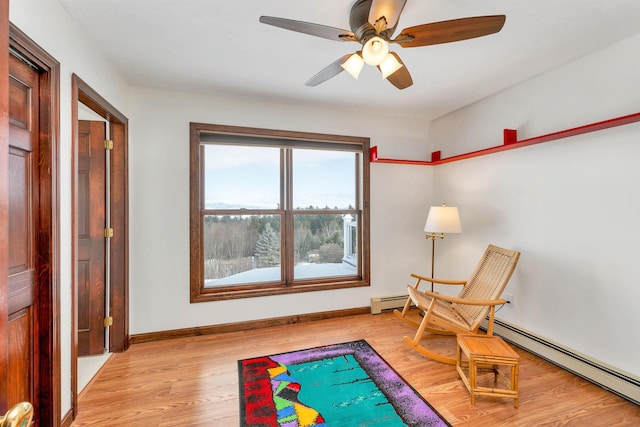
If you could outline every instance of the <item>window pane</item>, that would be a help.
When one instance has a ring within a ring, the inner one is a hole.
[[[355,181],[356,175],[355,163],[356,153],[346,152],[302,149],[293,149],[293,209],[321,208],[340,209],[354,209],[356,205]]]
[[[356,244],[352,242],[352,237],[358,234],[353,231],[356,227],[356,222],[350,214],[295,214],[294,219],[294,280],[313,278],[344,276],[352,276],[357,274],[357,261]]]
[[[210,215],[204,217],[204,271],[205,287],[211,287],[253,283],[281,281],[281,241],[280,237],[281,219],[279,215],[256,215],[234,216]]]
[[[264,147],[216,145],[205,145],[205,168],[204,185],[205,209],[278,209],[280,202],[280,148]]]
[[[370,285],[369,246],[369,138],[196,123],[190,123],[190,297],[191,303],[365,286]]]

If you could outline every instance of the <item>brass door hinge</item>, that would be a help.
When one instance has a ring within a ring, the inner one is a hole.
[[[113,324],[113,317],[111,316],[109,316],[104,318],[104,327],[112,326]]]
[[[107,238],[112,238],[114,234],[114,232],[113,228],[105,228],[104,233],[104,237]]]
[[[112,140],[105,140],[104,142],[104,146],[105,150],[112,150],[114,148],[114,144]]]

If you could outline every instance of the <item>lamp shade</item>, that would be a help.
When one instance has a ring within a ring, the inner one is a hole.
[[[434,233],[461,233],[462,229],[458,209],[457,207],[441,206],[432,206],[430,208],[424,229],[425,232]]]

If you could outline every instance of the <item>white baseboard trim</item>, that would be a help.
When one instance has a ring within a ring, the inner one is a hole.
[[[598,385],[640,406],[640,379],[628,373],[611,366],[535,334],[501,320],[496,319],[494,325],[494,334],[503,338],[507,341]],[[486,330],[486,320],[482,327]]]

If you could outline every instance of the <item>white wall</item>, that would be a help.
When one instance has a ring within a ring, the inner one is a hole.
[[[71,371],[71,188],[71,74],[75,73],[103,96],[113,105],[126,115],[126,84],[114,69],[96,50],[87,40],[86,33],[69,16],[65,10],[57,1],[45,0],[10,0],[10,21],[26,34],[46,51],[60,62],[60,129],[59,152],[60,234],[60,270],[61,308],[60,312],[61,370],[62,374],[61,383],[61,406],[63,416],[70,409]]]
[[[379,145],[387,157],[423,158],[432,150],[425,144],[428,125],[417,120],[397,119],[334,109],[330,110],[298,105],[280,105],[263,100],[218,98],[129,87],[89,40],[82,28],[76,24],[58,2],[49,0],[10,0],[10,20],[60,62],[60,182],[60,248],[62,415],[70,410],[71,364],[71,74],[75,73],[130,119],[130,293],[131,334],[347,308],[368,306],[369,297],[401,292],[404,276],[421,266],[426,252],[421,231],[426,200],[432,190],[432,171],[420,168],[405,168],[378,164],[371,167],[372,284],[370,288],[320,292],[236,301],[189,304],[188,122],[193,121],[363,136],[371,137],[372,145]]]
[[[502,309],[497,316],[509,322],[637,376],[640,372],[638,363],[640,315],[637,305],[640,295],[636,257],[639,252],[640,172],[636,162],[640,157],[640,122],[597,132],[436,167],[434,179],[435,196],[449,199],[460,207],[464,231],[452,252],[454,256],[437,259],[453,273],[468,274],[486,244],[493,243],[522,251],[521,261],[506,291],[515,296],[515,307]],[[586,124],[639,112],[640,39],[638,35],[432,122],[430,138],[443,157],[502,144],[502,128],[517,128],[520,140]]]
[[[402,293],[408,272],[421,267],[427,255],[422,229],[432,186],[432,170],[426,168],[376,164],[371,164],[371,287],[193,304],[189,304],[189,121],[198,122],[371,137],[371,145],[377,145],[388,155],[424,158],[429,150],[426,144],[427,125],[419,121],[362,114],[355,111],[286,104],[257,99],[236,99],[139,88],[131,88],[132,119],[130,125],[130,314],[130,330],[132,334],[234,322],[368,306],[370,297]]]
[[[433,149],[441,149],[444,156],[499,144],[503,127],[518,128],[521,139],[638,111],[640,36],[630,39],[434,122],[427,141],[428,124],[419,119],[397,118],[309,106],[279,104],[257,99],[233,99],[128,87],[56,1],[47,0],[11,0],[10,19],[61,63],[60,108],[60,175],[62,414],[70,409],[71,193],[71,76],[74,72],[130,119],[130,325],[132,334],[365,306],[371,297],[402,292],[410,271],[427,271],[429,248],[421,232],[429,205],[445,202],[460,208],[465,233],[437,242],[437,270],[448,276],[467,275],[488,241],[521,250],[523,257],[509,289],[516,297],[516,308],[501,310],[500,317],[637,375],[638,340],[633,338],[640,325],[640,315],[633,305],[640,295],[633,258],[637,248],[640,174],[633,162],[639,155],[635,142],[640,131],[638,124],[433,168],[379,164],[371,164],[372,287],[189,305],[188,122],[195,121],[233,125],[365,136],[380,147],[380,157],[425,159]]]

